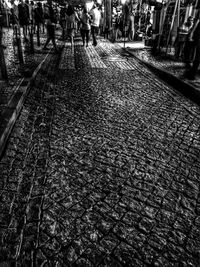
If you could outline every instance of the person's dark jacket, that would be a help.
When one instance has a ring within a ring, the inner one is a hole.
[[[52,23],[57,23],[57,21],[56,14],[52,6],[53,5],[46,5],[45,9],[44,18],[48,20],[48,24],[49,22]]]
[[[21,2],[18,6],[18,12],[19,22],[21,26],[28,25],[29,23],[29,9],[27,4],[21,4]]]
[[[41,5],[39,5],[41,3],[38,3],[38,6],[36,7],[34,11],[35,23],[38,24],[43,23],[43,16],[44,14],[43,9]]]

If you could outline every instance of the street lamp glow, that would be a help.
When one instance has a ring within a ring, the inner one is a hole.
[[[121,4],[125,4],[126,0],[121,0]]]

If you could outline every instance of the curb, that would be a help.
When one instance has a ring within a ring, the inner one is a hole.
[[[160,78],[168,84],[174,88],[179,92],[197,104],[200,105],[200,91],[189,83],[185,81],[184,81],[167,71],[154,66],[152,63],[149,63],[143,60],[138,57],[132,52],[128,49],[127,48],[123,48],[125,51],[134,57],[147,67],[152,71]]]
[[[15,91],[9,102],[7,107],[6,108],[2,113],[0,119],[0,159],[1,159],[6,143],[11,132],[22,107],[26,96],[28,95],[31,85],[33,85],[35,79],[38,73],[42,67],[46,60],[49,55],[49,52],[34,71],[31,77],[32,78],[23,78],[18,86]]]

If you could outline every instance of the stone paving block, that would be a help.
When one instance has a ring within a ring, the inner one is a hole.
[[[115,250],[113,254],[114,254],[115,258],[124,266],[133,266],[131,265],[139,266],[143,266],[142,255],[136,250],[130,246],[129,246],[122,242]]]

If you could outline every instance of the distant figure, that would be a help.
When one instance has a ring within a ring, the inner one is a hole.
[[[37,5],[35,9],[34,10],[35,26],[36,24],[37,29],[36,29],[38,33],[40,30],[41,25],[44,23],[44,15],[43,8],[41,2],[37,2]]]
[[[121,18],[119,14],[117,14],[115,18],[114,28],[115,32],[115,38],[114,36],[115,40],[116,41],[117,41],[119,36],[120,26],[120,24]]]
[[[44,17],[46,19],[47,35],[47,39],[45,44],[43,48],[45,50],[49,49],[47,48],[47,44],[48,45],[50,41],[52,41],[56,54],[58,51],[57,46],[55,40],[55,26],[57,21],[56,19],[56,15],[52,5],[52,0],[47,0],[47,5],[45,6]]]
[[[187,71],[184,74],[185,77],[191,80],[194,80],[196,77],[196,73],[197,75],[198,68],[200,64],[200,8],[197,13],[196,20],[189,37],[191,41],[192,39],[194,43],[194,46],[195,54],[194,59],[191,68]]]
[[[71,44],[71,48],[73,48],[74,42],[74,38],[77,25],[76,22],[79,21],[79,18],[77,14],[74,10],[74,8],[70,5],[69,5],[66,12],[66,23],[67,31],[67,35],[70,39]]]
[[[11,18],[10,16],[11,23],[13,27],[16,26],[20,25],[19,24],[19,18],[18,5],[15,4],[15,0],[11,0]]]
[[[80,8],[77,10],[77,13],[79,20],[77,23],[77,33],[80,29],[81,23],[80,17],[81,19],[82,12],[84,7]]]
[[[152,36],[152,25],[150,21],[148,21],[146,26],[146,30],[145,31],[146,37],[151,38]]]
[[[91,24],[91,32],[93,41],[93,45],[96,46],[97,44],[97,36],[99,31],[99,27],[101,18],[101,14],[96,5],[94,4],[92,9],[90,13],[92,21]]]
[[[191,65],[192,61],[193,62],[195,50],[194,40],[190,38],[192,37],[191,36],[190,33],[191,33],[194,26],[194,19],[193,17],[189,17],[188,20],[192,25],[190,32],[187,35],[186,40],[184,48],[184,57],[185,67],[188,69],[190,69]]]
[[[65,37],[66,23],[66,11],[67,9],[66,4],[62,6],[60,10],[60,20],[59,22],[61,26],[62,30],[62,38],[64,41]]]
[[[179,28],[176,40],[175,50],[176,49],[175,57],[178,59],[182,56],[184,49],[184,47],[188,39],[188,37],[192,29],[193,25],[193,17],[189,16],[187,22],[183,23],[183,25]]]
[[[89,36],[90,30],[91,29],[90,22],[91,18],[88,12],[86,7],[84,7],[80,20],[81,21],[80,30],[82,38],[83,44],[84,47],[85,45],[85,39],[86,41],[86,46],[88,47],[89,40]]]
[[[23,28],[23,33],[25,42],[28,42],[27,33],[27,28],[29,24],[29,9],[28,5],[23,1],[25,0],[20,0],[20,3],[18,5],[18,14],[19,22],[20,26]]]
[[[100,35],[103,35],[104,29],[104,13],[105,12],[101,11],[101,16],[99,28],[100,28]]]
[[[27,5],[29,9],[29,22],[32,26],[34,23],[34,10],[35,6],[34,8],[34,3],[32,0],[29,4],[29,0],[25,0],[25,2]]]

